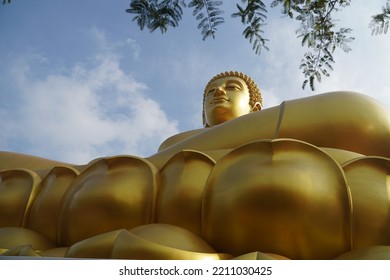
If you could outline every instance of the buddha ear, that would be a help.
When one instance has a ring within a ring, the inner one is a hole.
[[[209,127],[207,123],[204,111],[202,113],[202,119],[204,128],[205,127]]]
[[[251,112],[260,111],[261,109],[261,104],[258,102],[257,101],[253,107],[252,106]]]

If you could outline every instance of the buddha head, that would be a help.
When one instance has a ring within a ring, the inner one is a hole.
[[[249,113],[252,112],[261,110],[262,106],[262,99],[260,91],[254,81],[248,75],[235,71],[229,71],[227,72],[223,72],[213,77],[206,86],[203,97],[203,123],[205,127],[210,127]]]

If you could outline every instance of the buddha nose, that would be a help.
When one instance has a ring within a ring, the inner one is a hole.
[[[224,89],[220,87],[217,87],[214,92],[214,96],[219,96],[226,95],[226,93]]]

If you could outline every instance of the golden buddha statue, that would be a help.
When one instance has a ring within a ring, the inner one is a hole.
[[[276,107],[262,109],[262,98],[258,87],[250,77],[238,72],[224,72],[212,78],[205,88],[203,99],[203,116],[204,128],[181,133],[169,138],[162,143],[157,153],[147,158],[124,155],[95,159],[83,167],[9,152],[0,152],[0,255],[7,256],[23,255],[40,257],[146,259],[390,259],[390,112],[378,102],[361,94],[349,92],[333,92],[285,102]]]

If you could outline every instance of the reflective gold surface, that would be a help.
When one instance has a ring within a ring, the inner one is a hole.
[[[144,224],[151,223],[154,219],[156,184],[155,168],[151,164],[144,160],[136,157],[117,156],[95,161],[84,170],[80,175],[76,177],[63,197],[58,226],[58,243],[62,245],[68,246],[82,240],[93,236],[120,228],[132,228]]]
[[[209,175],[214,166],[215,162],[213,159],[202,153],[193,151],[184,151],[172,157],[160,171],[160,181],[156,209],[156,223],[162,223],[176,225],[188,230],[200,236],[202,232],[202,221],[200,218],[202,215],[202,204],[206,182]]]
[[[333,92],[285,102],[276,107],[261,109],[261,95],[253,80],[240,72],[224,72],[212,78],[205,88],[203,115],[205,128],[184,132],[169,138],[161,144],[157,153],[147,158],[121,155],[93,160],[84,167],[10,152],[0,152],[0,255],[75,258],[166,259],[390,259],[390,111],[378,102],[369,97],[354,92]]]
[[[390,245],[390,225],[389,221],[390,205],[390,159],[378,157],[362,157],[348,162],[343,165],[343,168],[350,187],[352,197],[354,198],[353,203],[353,211],[354,213],[352,218],[354,238],[354,248],[363,248],[371,245],[375,243],[379,245]]]
[[[203,204],[204,238],[219,250],[223,250],[234,255],[240,255],[252,251],[275,253],[294,259],[331,259],[352,248],[350,217],[352,212],[348,187],[340,166],[323,151],[304,142],[286,139],[268,140],[256,142],[239,147],[221,159],[212,170],[207,182]]]

